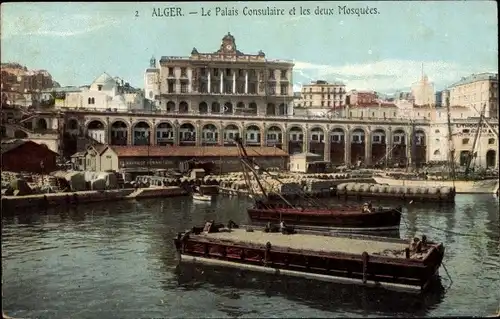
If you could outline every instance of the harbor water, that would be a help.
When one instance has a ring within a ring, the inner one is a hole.
[[[425,234],[431,240],[443,242],[446,248],[444,266],[440,270],[443,289],[422,295],[410,295],[354,286],[295,279],[207,267],[189,266],[176,267],[173,239],[176,233],[211,219],[225,223],[230,219],[238,223],[247,223],[246,208],[251,202],[240,198],[217,197],[213,203],[197,203],[188,197],[92,204],[66,210],[53,209],[46,212],[2,212],[2,246],[3,308],[5,313],[16,318],[117,318],[288,317],[388,317],[483,316],[495,313],[500,303],[500,235],[498,198],[490,195],[458,195],[455,204],[441,207],[436,204],[409,204],[403,209],[404,216],[401,226],[401,238],[409,238]]]

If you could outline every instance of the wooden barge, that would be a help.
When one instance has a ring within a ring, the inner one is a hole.
[[[336,282],[383,287],[390,289],[419,292],[427,289],[430,282],[436,277],[444,255],[444,245],[427,241],[424,235],[421,240],[415,238],[412,243],[406,240],[357,235],[346,235],[324,236],[315,234],[299,233],[289,229],[282,232],[268,232],[261,230],[233,228],[208,222],[204,227],[194,227],[188,231],[178,234],[174,241],[179,261],[197,262],[243,269]]]

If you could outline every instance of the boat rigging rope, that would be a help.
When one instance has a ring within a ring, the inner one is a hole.
[[[445,292],[449,290],[453,284],[453,281],[451,276],[447,269],[447,266],[446,268],[445,264],[443,260],[442,263],[441,263],[450,281],[450,283],[446,289],[445,288]]]

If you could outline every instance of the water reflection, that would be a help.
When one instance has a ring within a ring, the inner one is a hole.
[[[433,293],[411,294],[358,286],[315,281],[284,276],[278,277],[270,275],[247,271],[241,271],[211,266],[200,266],[189,263],[182,263],[176,270],[176,277],[179,285],[187,290],[208,289],[216,293],[233,288],[234,298],[238,298],[239,294],[251,292],[264,295],[267,297],[282,296],[292,301],[327,312],[346,312],[358,315],[401,316],[414,316],[419,317],[427,315],[430,310],[436,308],[439,303],[443,301],[444,295],[444,289],[440,281],[435,283]]]
[[[433,240],[443,242],[446,248],[445,263],[455,284],[443,296],[408,297],[357,287],[333,285],[321,282],[310,282],[291,278],[286,280],[257,275],[244,280],[228,273],[210,275],[188,274],[174,275],[176,263],[172,239],[176,233],[211,219],[226,223],[230,218],[240,225],[248,223],[246,209],[251,202],[246,199],[217,197],[213,203],[203,204],[194,203],[190,197],[94,204],[70,208],[50,209],[46,212],[18,211],[2,216],[2,257],[4,286],[8,294],[3,298],[5,310],[15,317],[87,318],[110,317],[136,318],[141,317],[164,317],[168,314],[183,317],[230,316],[304,316],[404,316],[476,315],[489,314],[497,308],[500,295],[500,265],[498,200],[490,196],[459,195],[454,206],[423,205],[414,203],[403,208],[403,216],[409,225],[401,224],[401,238],[424,234]],[[151,309],[147,316],[142,313],[119,313],[120,309]],[[61,309],[61,315],[51,316],[39,309]],[[77,311],[88,311],[87,315],[71,316]],[[99,308],[86,306],[98,300]],[[443,277],[443,285],[447,286],[449,281]],[[161,305],[160,299],[172,301]],[[215,302],[213,297],[224,300]]]

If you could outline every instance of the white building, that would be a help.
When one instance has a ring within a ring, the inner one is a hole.
[[[449,98],[451,106],[464,106],[475,111],[475,116],[478,116],[484,106],[485,108],[485,116],[496,118],[498,117],[498,74],[490,73],[483,73],[479,74],[472,74],[471,76],[463,78],[449,87]]]
[[[155,58],[153,57],[150,61],[150,67],[146,71],[144,77],[144,84],[145,98],[152,103],[155,101],[159,100],[160,90],[160,67]]]
[[[128,83],[124,83],[122,79],[111,77],[108,73],[103,73],[89,86],[83,86],[77,91],[66,93],[63,100],[56,102],[56,106],[68,108],[80,108],[92,110],[96,109],[100,110],[119,111],[123,111],[140,110],[144,109],[144,94],[140,91],[131,87]]]
[[[434,84],[430,82],[427,76],[422,76],[421,80],[412,84],[411,91],[412,95],[414,99],[414,104],[418,106],[435,106],[436,102]]]

